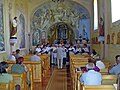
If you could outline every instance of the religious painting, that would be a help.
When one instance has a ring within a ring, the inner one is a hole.
[[[80,22],[79,35],[77,38],[82,39],[79,41],[83,42],[81,41],[86,40],[88,44],[89,42],[90,44],[90,19],[81,19]]]
[[[4,3],[0,2],[0,51],[5,51],[5,47],[4,36],[4,28],[3,15],[3,4]]]
[[[32,35],[32,45],[35,46],[36,46],[36,45],[41,43],[40,34],[41,34],[40,30],[36,29],[34,29]]]
[[[66,28],[65,24],[59,24],[58,27],[58,39],[66,39],[67,37],[66,32],[67,26]]]
[[[20,48],[25,48],[25,19],[23,15],[21,14],[19,17],[19,23],[20,21],[19,25],[20,29],[19,27],[20,31]]]

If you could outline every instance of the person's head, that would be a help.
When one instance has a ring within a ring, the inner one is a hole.
[[[13,50],[12,55],[14,55],[15,57],[16,53],[15,50],[14,52]]]
[[[17,49],[16,52],[16,54],[20,53],[20,49]]]
[[[17,17],[14,17],[15,20],[17,20]]]
[[[84,44],[84,47],[87,47],[87,44]]]
[[[0,73],[7,73],[8,71],[8,63],[3,61],[3,62],[0,63]]]
[[[88,63],[94,63],[95,65],[96,61],[94,58],[90,57],[88,59]]]
[[[38,44],[37,43],[36,48],[40,48],[40,44]]]
[[[116,57],[116,63],[119,64],[120,62],[120,55],[116,55],[115,59]]]
[[[38,51],[33,51],[35,52],[32,54],[37,55],[39,54]]]
[[[89,70],[94,70],[95,66],[94,63],[89,63],[86,65],[86,69]]]
[[[18,59],[16,59],[16,64],[22,64],[24,60],[24,58],[22,57],[18,57]]]

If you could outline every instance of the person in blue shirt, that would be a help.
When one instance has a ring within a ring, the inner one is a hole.
[[[85,86],[86,85],[101,85],[102,77],[101,73],[98,72],[94,70],[95,66],[94,63],[89,64],[86,68],[89,70],[87,72],[83,73],[81,77],[80,78],[80,82],[83,82]]]

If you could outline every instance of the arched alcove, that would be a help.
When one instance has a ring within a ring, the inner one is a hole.
[[[47,35],[50,29],[49,28],[55,24],[58,23],[62,22],[67,24],[67,25],[71,27],[74,32],[75,35],[74,40],[75,38],[79,39],[79,37],[82,37],[82,39],[86,39],[88,42],[90,39],[90,16],[88,10],[86,8],[79,4],[74,1],[69,1],[65,0],[65,1],[61,3],[57,3],[50,1],[43,4],[38,7],[33,11],[32,18],[31,28],[32,36],[33,36],[35,35],[33,35],[36,31],[40,32],[44,32],[43,31],[46,33],[45,38],[47,40],[41,40],[41,38],[38,38],[38,41],[32,43],[34,44],[31,45],[35,45],[37,44],[42,42],[40,41],[48,41],[48,35]],[[39,37],[43,36],[41,34],[43,33],[39,33]],[[33,37],[33,39],[31,40],[35,41]]]
[[[19,19],[20,23],[19,21],[19,26],[20,34],[19,32],[20,40],[20,48],[25,48],[25,19],[23,15],[24,14],[20,14]]]
[[[47,37],[50,42],[55,43],[56,40],[59,44],[61,39],[62,40],[64,41],[62,42],[67,42],[69,39],[69,41],[71,44],[74,39],[75,39],[75,35],[73,30],[70,26],[63,22],[60,22],[56,23],[49,28],[48,31],[48,36]]]

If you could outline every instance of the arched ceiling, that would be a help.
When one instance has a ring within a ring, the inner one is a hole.
[[[81,5],[73,1],[65,1],[61,3],[57,3],[50,1],[48,2],[47,2],[43,4],[36,8],[36,10],[34,12],[32,19],[32,30],[42,30],[40,31],[48,30],[49,27],[54,24],[58,22],[64,22],[71,26],[71,27],[75,28],[79,28],[80,22],[79,23],[80,19],[85,19],[90,18],[89,14],[86,8],[85,8]]]

